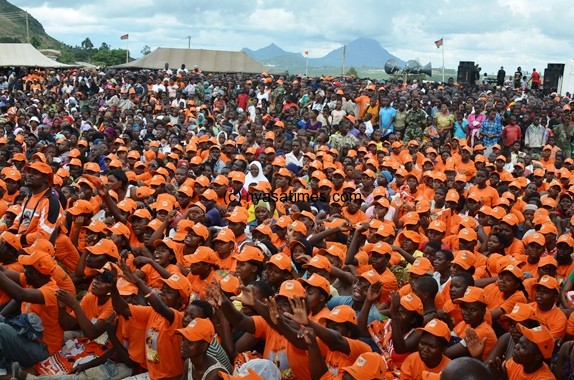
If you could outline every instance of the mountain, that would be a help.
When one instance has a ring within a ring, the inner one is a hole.
[[[359,38],[346,45],[346,50],[345,67],[377,67],[382,68],[388,59],[395,59],[400,65],[404,65],[404,61],[394,56],[381,46],[375,39]],[[306,60],[303,54],[288,52],[273,43],[258,50],[252,50],[248,48],[241,49],[246,53],[261,63],[276,69],[288,69],[286,70],[298,69],[306,65]],[[325,56],[320,58],[309,58],[309,67],[341,67],[343,48],[341,47],[332,51]]]
[[[0,0],[0,42],[5,43],[27,43],[26,16],[26,12],[20,8],[10,3],[6,0]],[[45,49],[61,49],[63,44],[54,39],[47,34],[40,22],[28,13],[28,25],[30,41],[35,47]]]
[[[366,67],[383,67],[386,61],[390,59],[396,59],[400,65],[405,64],[402,60],[394,56],[385,49],[375,39],[359,38],[346,45],[346,49],[345,66]],[[322,58],[314,59],[309,61],[309,65],[317,67],[322,66],[326,67],[333,66],[340,66],[342,61],[343,47],[332,51]]]

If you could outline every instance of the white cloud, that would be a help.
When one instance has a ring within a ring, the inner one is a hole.
[[[125,46],[125,41],[120,41],[119,36],[130,33],[129,48],[136,57],[144,45],[152,47],[187,47],[186,36],[190,35],[192,47],[207,49],[239,50],[246,46],[255,50],[273,42],[285,50],[300,53],[308,49],[312,58],[324,56],[332,50],[359,37],[374,38],[391,53],[405,60],[417,58],[425,65],[430,60],[435,68],[442,65],[442,52],[433,45],[435,40],[444,37],[445,65],[455,69],[459,61],[474,60],[488,73],[496,71],[500,65],[513,69],[517,66],[542,70],[550,62],[562,62],[570,57],[574,47],[570,36],[571,22],[574,17],[574,7],[567,0],[546,0],[543,7],[538,0],[484,0],[477,2],[440,0],[430,1],[405,0],[398,2],[371,0],[359,0],[344,4],[335,4],[330,0],[305,1],[301,0],[218,0],[185,0],[170,2],[155,0],[102,0],[97,3],[65,0],[12,0],[14,4],[23,8],[42,23],[47,33],[59,40],[72,45],[79,45],[84,38],[89,37],[97,47],[104,41],[114,47]]]

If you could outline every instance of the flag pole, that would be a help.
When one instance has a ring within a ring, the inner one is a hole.
[[[129,63],[129,35],[128,38],[126,40],[126,63]]]
[[[308,75],[308,70],[309,56],[308,51],[304,52],[306,53],[306,60],[305,77],[309,76]]]
[[[443,85],[445,82],[445,71],[444,54],[444,38],[441,46],[442,48],[442,79]]]

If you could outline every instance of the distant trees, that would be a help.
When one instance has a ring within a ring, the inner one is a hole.
[[[356,69],[355,70],[354,66],[351,66],[347,72],[346,71],[346,75],[351,76],[358,77],[358,73]]]
[[[147,55],[151,53],[151,48],[147,45],[146,45],[142,48],[141,53],[143,56]]]
[[[85,38],[81,43],[81,45],[82,49],[86,50],[90,50],[94,48],[94,46],[90,38]]]

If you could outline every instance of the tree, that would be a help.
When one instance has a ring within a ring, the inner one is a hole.
[[[41,42],[38,38],[37,36],[32,36],[30,42],[35,48],[39,48],[41,46]]]
[[[145,56],[146,55],[150,54],[151,52],[150,46],[146,45],[142,48],[141,53],[141,54]]]
[[[94,46],[90,39],[91,38],[87,38],[81,42],[81,45],[82,49],[86,50],[90,50],[94,48]]]
[[[91,57],[92,63],[97,65],[106,67],[121,64],[126,62],[126,49],[100,49]]]
[[[110,46],[107,43],[103,42],[102,43],[99,49],[100,51],[103,50],[110,50]]]
[[[357,70],[353,67],[355,66],[351,66],[347,72],[346,71],[346,75],[351,76],[358,77],[358,75]]]

